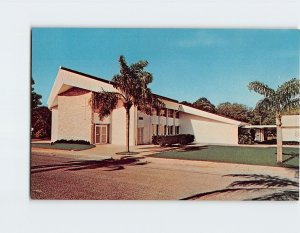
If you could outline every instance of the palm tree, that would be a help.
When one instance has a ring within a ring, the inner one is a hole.
[[[160,100],[155,97],[148,86],[153,80],[152,74],[143,69],[148,65],[148,61],[140,61],[129,66],[127,64],[124,56],[120,56],[119,60],[120,66],[120,73],[114,76],[112,80],[112,86],[118,90],[118,92],[110,92],[103,90],[102,92],[94,93],[92,101],[93,101],[93,108],[99,112],[99,117],[101,121],[105,116],[109,116],[112,112],[117,106],[117,105],[120,100],[126,112],[126,141],[127,153],[130,153],[129,145],[130,129],[129,131],[130,123],[130,110],[132,106],[138,107],[139,110],[145,113],[150,114],[152,105],[163,104]]]
[[[265,84],[258,81],[252,82],[249,83],[248,87],[250,91],[254,91],[264,96],[265,97],[256,104],[261,109],[276,113],[275,114],[276,119],[277,137],[277,163],[282,163],[283,160],[282,155],[282,120],[281,122],[282,113],[299,107],[299,93],[300,83],[298,79],[294,78],[284,83],[275,90],[269,87]]]

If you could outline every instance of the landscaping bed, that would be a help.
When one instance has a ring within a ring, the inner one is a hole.
[[[268,148],[228,146],[216,146],[213,145],[209,146],[188,146],[184,148],[179,148],[175,150],[154,154],[149,156],[154,157],[174,159],[193,160],[204,161],[223,162],[228,163],[247,164],[254,165],[277,166],[276,159],[276,147]],[[299,168],[299,148],[283,148],[283,162],[282,166],[295,168]]]

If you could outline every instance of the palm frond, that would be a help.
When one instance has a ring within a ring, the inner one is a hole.
[[[285,82],[280,86],[278,88],[276,92],[280,99],[282,99],[286,102],[290,101],[288,100],[300,94],[300,83],[299,79],[294,78],[290,80],[286,82]]]
[[[251,82],[248,84],[248,88],[251,92],[252,90],[266,97],[270,97],[274,95],[275,95],[275,91],[267,85],[263,83],[258,81],[253,81],[255,82]]]
[[[116,107],[118,103],[119,97],[119,93],[111,92],[104,92],[106,91],[102,92],[94,93],[93,98],[93,109],[97,112],[98,112],[99,119],[102,120],[106,117],[109,116]]]
[[[156,109],[157,112],[160,112],[161,109],[165,108],[165,106],[164,101],[163,103],[160,99],[153,95],[152,100],[152,104],[151,102],[152,108]]]
[[[274,102],[269,98],[265,98],[263,99],[258,101],[257,106],[256,104],[256,109],[260,112],[273,111],[274,106]]]
[[[286,104],[285,106],[284,104],[282,111],[290,111],[295,110],[300,108],[300,98],[298,97],[299,98],[295,98],[291,100],[287,103]]]

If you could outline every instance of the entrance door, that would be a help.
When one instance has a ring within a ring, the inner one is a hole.
[[[107,141],[107,134],[108,136],[107,129],[108,129],[107,125],[95,125],[95,144],[103,144],[107,143],[108,139]]]
[[[140,128],[138,128],[137,135],[137,144],[139,145],[144,144],[143,135],[144,128],[142,127]]]

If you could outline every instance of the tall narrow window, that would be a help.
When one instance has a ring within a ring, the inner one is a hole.
[[[173,126],[168,126],[168,135],[173,135]]]
[[[179,126],[175,126],[175,134],[179,134]]]
[[[170,109],[166,110],[168,111],[168,116],[169,118],[173,118],[173,116],[174,110]]]

